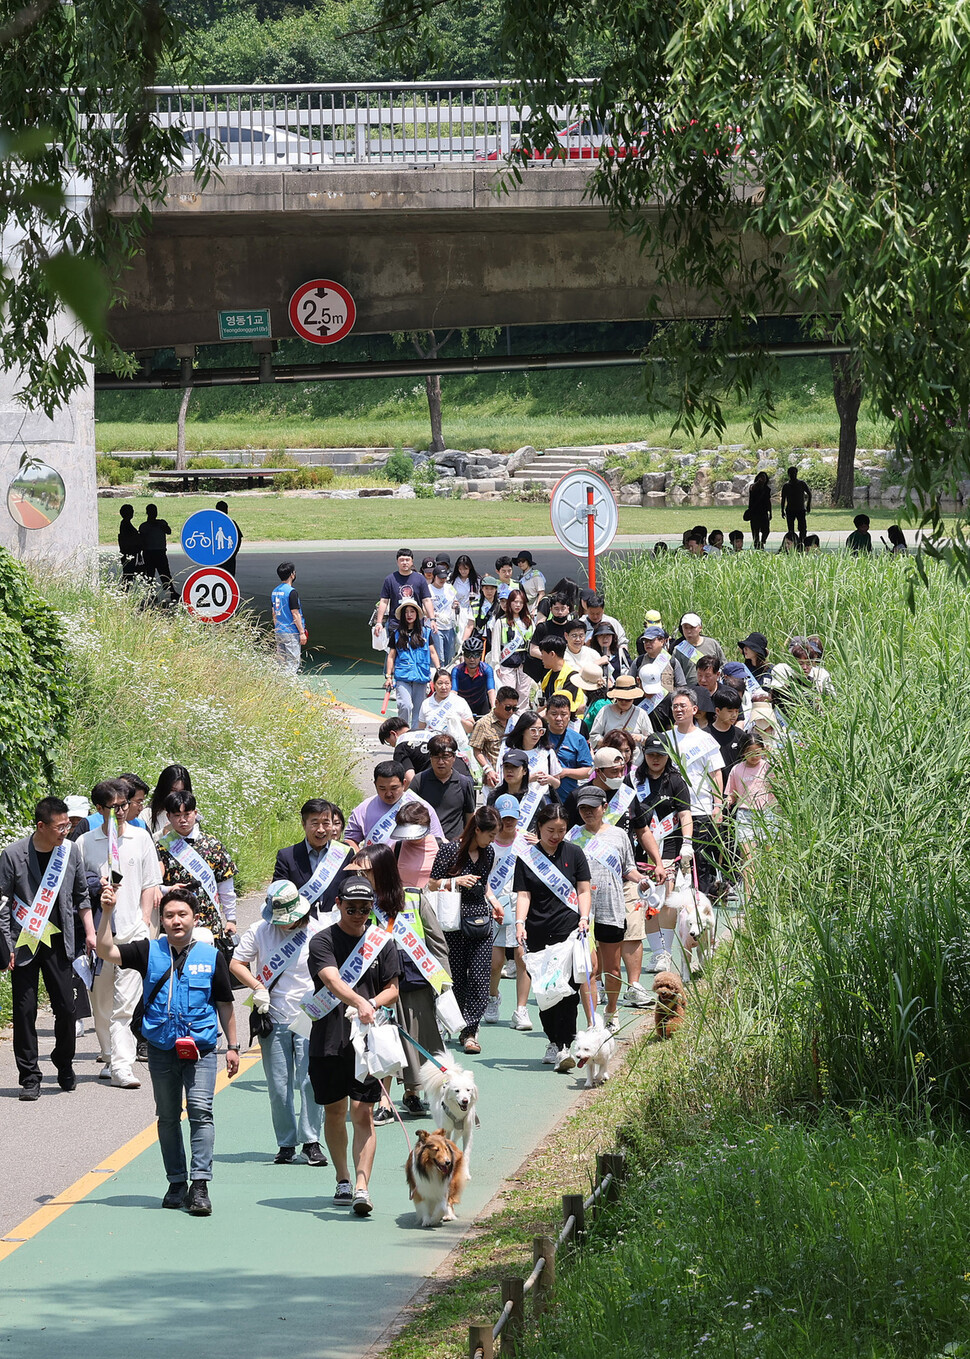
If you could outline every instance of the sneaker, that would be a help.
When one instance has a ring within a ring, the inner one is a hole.
[[[76,1037],[79,1038],[85,1034],[86,1028],[85,1019],[83,1018],[76,1019],[75,1028]]]
[[[649,995],[645,988],[638,982],[629,986],[624,994],[623,1003],[626,1005],[641,1008],[649,1005]]]
[[[620,1026],[618,1016],[614,1013],[613,1015],[605,1017],[605,1023],[608,1033],[615,1034],[618,1032]]]
[[[558,1052],[555,1067],[556,1073],[565,1073],[573,1069],[577,1065],[568,1048],[563,1048]]]
[[[515,1009],[510,1022],[510,1026],[514,1029],[522,1031],[530,1031],[534,1028],[526,1006],[520,1006]]]
[[[333,1198],[333,1203],[337,1206],[348,1206],[352,1204],[354,1195],[351,1182],[345,1180],[338,1181]]]
[[[429,1112],[429,1107],[416,1092],[404,1096],[402,1102],[403,1107],[406,1112],[412,1115],[420,1117]]]
[[[137,1079],[131,1071],[110,1074],[110,1082],[113,1087],[128,1089],[135,1089],[140,1088],[141,1082]]]
[[[166,1209],[181,1209],[188,1190],[188,1183],[184,1181],[170,1183],[162,1202],[161,1206]]]
[[[490,996],[483,1017],[484,1024],[496,1024],[500,1022],[500,1000],[498,996]]]
[[[505,979],[513,979],[517,976],[515,960],[507,960],[502,969],[501,976]]]
[[[325,1167],[330,1164],[319,1142],[309,1142],[302,1145],[302,1151],[309,1165]]]
[[[207,1189],[207,1182],[203,1180],[196,1180],[192,1182],[185,1200],[185,1205],[189,1214],[196,1216],[211,1216],[212,1208]]]
[[[654,956],[653,963],[653,971],[656,973],[673,970],[673,961],[670,952],[663,952]]]
[[[111,1072],[110,1063],[106,1063],[103,1067],[99,1074],[99,1080],[111,1081]]]
[[[381,1126],[395,1122],[395,1116],[391,1107],[386,1105],[380,1105],[374,1112],[373,1119],[375,1126]]]
[[[547,1048],[542,1060],[543,1064],[554,1065],[559,1061],[559,1051],[554,1043],[550,1043]]]
[[[30,1102],[38,1100],[40,1095],[40,1080],[27,1083],[21,1089],[19,1096],[19,1100],[25,1102]]]
[[[274,1160],[274,1164],[278,1165],[294,1163],[296,1151],[295,1146],[280,1146]]]
[[[358,1188],[354,1191],[352,1201],[352,1209],[355,1214],[360,1217],[367,1217],[373,1210],[373,1204],[371,1199],[367,1190]]]
[[[58,1083],[62,1091],[70,1093],[75,1091],[77,1087],[77,1080],[75,1072],[70,1068],[58,1074]]]
[[[147,1063],[148,1059],[148,1047],[147,1040],[138,1040],[136,1047],[136,1061],[140,1062]]]

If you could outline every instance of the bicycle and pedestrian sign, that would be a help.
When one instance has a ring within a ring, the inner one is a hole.
[[[182,602],[190,613],[202,621],[219,624],[231,617],[239,607],[240,597],[238,585],[230,573],[219,567],[203,567],[191,574],[186,580],[182,589]]]
[[[237,549],[237,531],[231,518],[220,511],[207,509],[195,512],[186,521],[181,532],[181,546],[189,560],[199,566],[217,566],[229,560]]]

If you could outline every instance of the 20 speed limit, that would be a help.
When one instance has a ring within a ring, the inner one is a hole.
[[[194,572],[186,580],[182,589],[182,602],[191,614],[206,622],[219,623],[231,617],[239,607],[240,599],[238,585],[230,573],[218,567],[205,567]]]

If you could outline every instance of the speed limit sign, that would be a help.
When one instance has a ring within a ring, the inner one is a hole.
[[[316,344],[332,344],[344,338],[353,327],[356,317],[356,307],[350,292],[342,285],[332,280],[314,279],[303,284],[292,294],[288,309],[289,320],[295,332],[303,339]]]
[[[182,602],[191,614],[203,621],[214,623],[225,621],[235,613],[241,601],[237,583],[230,573],[218,567],[206,567],[193,572],[186,580],[182,589]]]

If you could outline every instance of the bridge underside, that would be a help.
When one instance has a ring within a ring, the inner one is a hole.
[[[188,175],[172,182],[168,202],[157,211],[143,251],[123,278],[128,304],[112,312],[111,331],[122,348],[139,351],[219,342],[218,311],[270,307],[274,338],[294,335],[286,314],[289,297],[300,284],[317,276],[345,284],[356,300],[358,334],[407,330],[640,320],[657,304],[661,315],[711,316],[713,304],[699,292],[673,298],[659,295],[653,259],[610,225],[606,211],[582,202],[588,171],[577,166],[527,169],[521,187],[497,197],[495,171],[464,166],[417,170],[225,171],[223,181],[200,191]],[[763,247],[752,237],[752,253]]]

